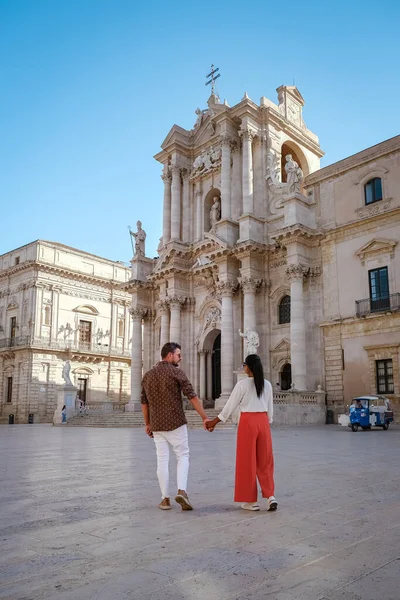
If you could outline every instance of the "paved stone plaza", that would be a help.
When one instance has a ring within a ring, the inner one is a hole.
[[[232,503],[236,430],[228,429],[210,434],[200,430],[190,431],[191,465],[189,493],[196,510],[188,513],[175,506],[167,513],[156,508],[159,499],[153,442],[139,429],[96,429],[54,428],[48,425],[0,427],[1,476],[0,507],[0,598],[10,600],[56,599],[61,600],[227,600],[400,600],[400,428],[354,433],[337,426],[274,429],[278,512],[244,512]]]

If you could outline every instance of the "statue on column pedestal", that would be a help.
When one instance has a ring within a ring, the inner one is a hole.
[[[145,244],[146,234],[144,230],[142,229],[142,225],[141,221],[137,221],[137,232],[130,232],[132,237],[134,237],[135,241],[135,257],[145,256]]]
[[[247,348],[247,355],[252,354],[257,354],[257,349],[259,345],[259,337],[257,333],[257,332],[247,329],[243,333],[239,328],[239,335],[244,338]]]

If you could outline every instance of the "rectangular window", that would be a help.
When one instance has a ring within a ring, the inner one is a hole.
[[[11,340],[14,340],[16,336],[16,317],[11,317],[10,320],[10,336]]]
[[[372,178],[365,186],[365,204],[368,205],[375,202],[382,200],[382,183],[380,178]]]
[[[89,321],[80,320],[79,323],[79,344],[87,347],[91,344],[92,336],[92,323]]]
[[[377,394],[394,394],[393,369],[392,359],[387,359],[385,360],[377,360],[376,363],[377,390]]]
[[[7,384],[6,401],[7,403],[11,403],[12,401],[12,388],[13,378],[11,377],[7,377]]]
[[[377,312],[391,308],[390,307],[389,287],[388,274],[388,270],[386,266],[381,268],[375,269],[369,271],[370,302],[371,312]]]
[[[20,263],[20,258],[18,255],[15,259],[15,265],[19,265]]]

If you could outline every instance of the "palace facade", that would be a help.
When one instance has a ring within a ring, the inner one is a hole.
[[[85,404],[107,406],[112,410],[130,401],[131,320],[129,312],[130,295],[120,289],[120,285],[129,280],[130,270],[123,264],[104,259],[58,243],[39,240],[0,256],[0,419],[7,423],[10,417],[15,423],[52,422],[57,402],[57,394],[64,384],[63,369],[69,360],[71,382],[77,388],[79,397]]]

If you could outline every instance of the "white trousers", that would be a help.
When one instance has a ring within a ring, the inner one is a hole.
[[[180,427],[171,431],[153,432],[156,449],[157,459],[157,474],[162,496],[162,498],[170,498],[169,489],[169,461],[170,445],[171,445],[177,459],[177,488],[186,492],[189,467],[189,456],[188,435],[187,426],[183,425]]]

